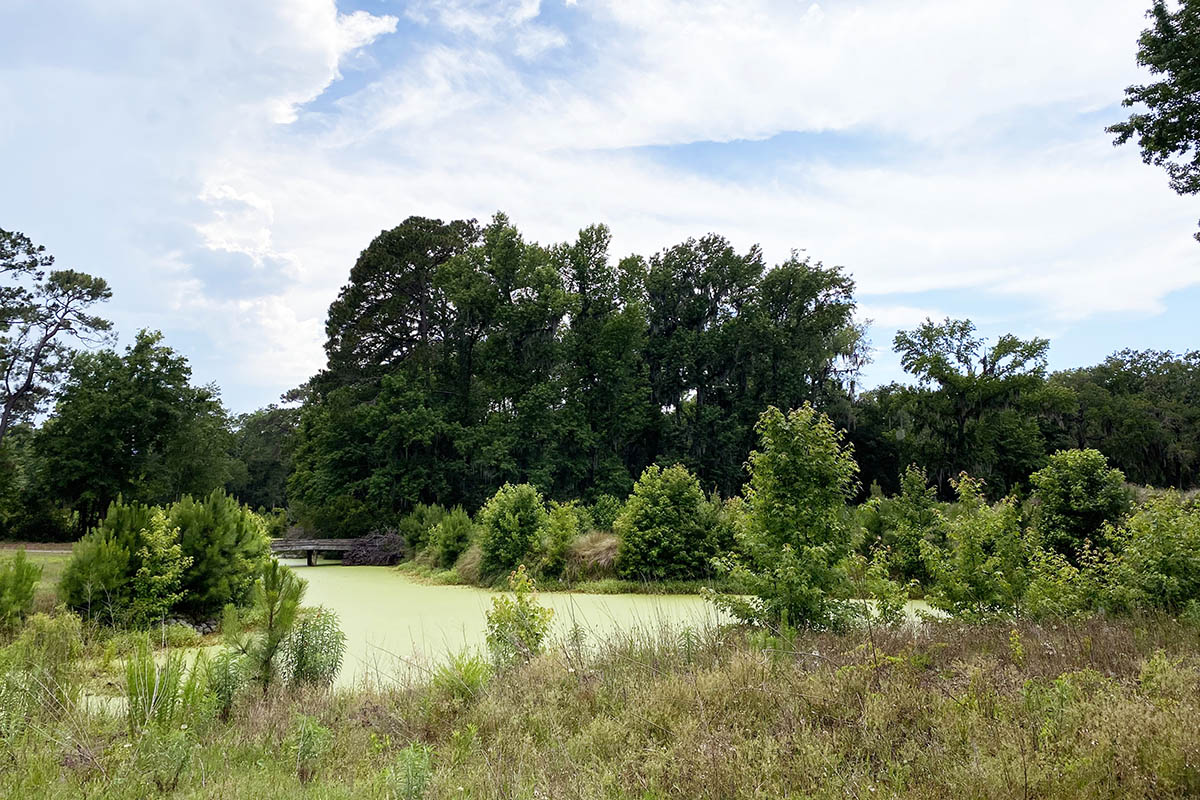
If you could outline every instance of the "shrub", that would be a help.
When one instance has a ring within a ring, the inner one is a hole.
[[[614,531],[620,538],[616,569],[622,578],[642,580],[693,579],[709,573],[711,559],[716,553],[707,515],[707,503],[696,477],[680,464],[665,469],[652,465],[643,472],[615,523]]]
[[[826,416],[806,405],[785,415],[773,406],[763,413],[756,426],[762,447],[749,455],[750,480],[746,495],[747,513],[737,539],[742,556],[722,561],[725,572],[748,589],[751,599],[728,595],[717,598],[719,604],[744,621],[777,628],[790,624],[824,628],[843,625],[853,609],[842,599],[849,593],[843,563],[851,551],[852,537],[845,516],[845,502],[856,490],[857,465],[848,446],[843,446],[843,436]]]
[[[225,617],[222,623],[222,631],[231,647],[245,657],[246,667],[251,677],[261,688],[264,695],[277,675],[279,655],[286,638],[293,628],[307,585],[289,569],[272,559],[263,568],[253,588],[253,613],[261,622],[258,630],[249,633],[242,630],[236,609],[231,603],[225,607]]]
[[[104,519],[73,546],[72,555],[59,581],[59,597],[71,608],[84,614],[90,619],[106,617],[110,623],[117,624],[126,620],[133,598],[132,578],[141,566],[140,552],[143,546],[142,532],[151,525],[155,508],[135,503],[125,503],[119,499],[110,504]]]
[[[1116,524],[1131,510],[1133,492],[1125,485],[1123,472],[1110,468],[1106,457],[1096,449],[1081,450],[1060,450],[1050,457],[1046,466],[1030,476],[1035,505],[1034,520],[1043,544],[1076,564],[1085,542],[1090,541],[1097,547],[1103,548],[1111,544],[1103,539],[1106,526]]]
[[[432,682],[434,689],[443,695],[463,702],[475,699],[482,693],[491,677],[492,672],[490,664],[482,657],[469,650],[465,650],[448,656],[447,660],[434,671]]]
[[[77,698],[81,682],[79,655],[82,649],[82,626],[80,618],[76,614],[67,613],[51,616],[39,613],[28,618],[19,636],[6,652],[10,672],[19,680],[34,706],[60,712],[71,706]]]
[[[1177,492],[1171,491],[1150,499],[1136,509],[1121,529],[1110,528],[1107,535],[1116,538],[1120,549],[1111,570],[1111,589],[1115,603],[1123,608],[1162,609],[1174,614],[1183,611],[1191,601],[1200,599],[1200,507],[1185,502]]]
[[[602,494],[596,499],[591,508],[592,523],[596,529],[603,531],[611,531],[622,508],[622,502],[616,497],[610,494]]]
[[[42,567],[29,561],[26,556],[24,549],[19,549],[13,557],[0,563],[0,628],[13,628],[26,618],[32,609],[36,588],[42,573]]]
[[[353,544],[343,554],[342,564],[346,566],[393,566],[403,560],[407,553],[407,546],[402,536],[394,530],[388,529],[369,533],[354,540]]]
[[[312,685],[326,687],[331,686],[341,668],[346,646],[346,638],[339,626],[336,613],[322,607],[301,612],[284,644],[283,663],[289,682],[293,685]]]
[[[552,501],[545,525],[542,526],[536,550],[536,570],[538,575],[550,578],[556,578],[562,575],[570,547],[584,529],[580,518],[582,509],[574,503],[563,504]]]
[[[1031,548],[1020,526],[1020,511],[1014,499],[1008,498],[993,506],[986,503],[981,482],[963,473],[954,483],[959,499],[959,513],[948,522],[948,551],[923,543],[923,553],[934,582],[928,597],[930,604],[953,615],[980,621],[996,616],[1018,612],[1030,578],[1028,567]]]
[[[397,530],[406,543],[410,551],[414,553],[419,553],[429,545],[431,541],[432,532],[446,515],[446,510],[438,505],[429,505],[418,503],[411,512],[403,517],[397,526]]]
[[[189,719],[201,710],[206,682],[204,676],[206,667],[202,656],[198,656],[191,669],[187,669],[183,652],[170,650],[162,661],[156,659],[147,636],[143,635],[139,643],[127,661],[125,677],[126,715],[131,736],[151,726],[162,732],[177,727],[182,720]]]
[[[140,738],[135,763],[138,771],[152,782],[160,794],[173,793],[178,786],[180,778],[189,765],[194,745],[186,729],[153,729],[148,731]]]
[[[295,753],[297,776],[301,784],[307,784],[314,778],[325,755],[330,748],[333,736],[331,731],[312,717],[305,715],[297,715],[296,722],[291,737],[291,746]]]
[[[481,571],[484,577],[489,579],[517,568],[530,554],[546,521],[547,512],[540,493],[530,484],[506,484],[479,510],[478,519],[481,529]]]
[[[418,800],[424,796],[432,775],[432,761],[430,749],[424,745],[413,744],[400,751],[397,755],[393,764],[386,773],[387,795],[388,799],[405,800]]]
[[[930,579],[922,551],[922,542],[939,547],[943,545],[945,538],[945,520],[938,506],[935,487],[929,487],[925,470],[912,464],[900,476],[900,490],[883,515],[883,532],[882,543],[888,550],[892,572],[904,581],[914,580],[925,585]]]
[[[475,537],[475,526],[467,512],[461,506],[457,506],[443,516],[431,534],[431,546],[434,550],[437,565],[447,569],[452,568],[457,560],[470,545]]]
[[[222,721],[228,720],[235,701],[245,682],[244,656],[236,650],[225,648],[208,665],[206,674],[207,691],[213,699],[217,714]]]
[[[161,634],[161,641],[164,646],[170,648],[188,648],[200,645],[202,641],[202,636],[196,629],[187,624],[171,623],[162,627]]]
[[[132,579],[132,594],[129,613],[133,625],[143,626],[163,618],[183,596],[180,587],[185,570],[192,564],[191,558],[183,555],[179,540],[179,529],[169,527],[166,515],[161,509],[155,508],[147,527],[140,532],[142,545],[137,554],[139,565]]]
[[[1104,608],[1110,605],[1111,597],[1109,583],[1112,564],[1111,554],[1107,551],[1097,551],[1085,542],[1077,558],[1078,566],[1070,562],[1061,553],[1040,548],[1031,548],[1029,564],[1029,582],[1023,602],[1025,613],[1034,618],[1063,618]]]
[[[184,575],[182,585],[183,597],[179,603],[180,609],[195,616],[204,617],[214,614],[227,603],[240,604],[246,600],[258,574],[269,553],[268,544],[260,517],[219,488],[200,501],[187,496],[169,509],[169,524],[178,529],[182,555],[192,560]]]
[[[513,596],[501,595],[493,599],[492,609],[487,613],[487,631],[486,638],[489,650],[497,667],[502,669],[527,661],[542,650],[542,646],[553,616],[553,610],[540,606],[537,601],[535,584],[522,565],[509,576],[509,589]]]
[[[453,570],[464,583],[480,585],[483,579],[482,566],[482,549],[478,543],[474,543],[467,548],[455,563]]]

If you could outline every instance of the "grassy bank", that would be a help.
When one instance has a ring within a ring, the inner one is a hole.
[[[642,632],[618,635],[594,649],[561,643],[526,666],[489,678],[470,664],[430,670],[428,682],[327,693],[245,695],[225,723],[199,708],[178,729],[130,735],[122,717],[68,710],[8,729],[0,743],[0,791],[6,797],[226,797],[633,798],[870,797],[1169,797],[1200,793],[1200,631],[1167,619],[1119,622],[1096,620],[1050,626],[931,624],[914,631],[799,636],[786,642],[732,630]]]

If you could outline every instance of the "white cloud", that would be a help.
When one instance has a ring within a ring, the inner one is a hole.
[[[117,321],[127,332],[147,324],[208,339],[204,377],[232,386],[236,403],[265,402],[321,367],[323,314],[357,254],[378,232],[412,214],[452,218],[506,210],[532,238],[552,242],[596,220],[613,226],[617,254],[645,252],[715,229],[743,248],[760,241],[775,261],[796,247],[849,268],[871,301],[862,311],[883,326],[905,327],[933,315],[920,291],[955,287],[996,299],[997,309],[1033,309],[1062,325],[1101,312],[1154,311],[1168,292],[1200,281],[1200,250],[1190,238],[1197,214],[1129,150],[1113,150],[1099,120],[1079,128],[1078,116],[1111,105],[1137,76],[1133,53],[1143,10],[1127,0],[850,2],[611,0],[590,4],[558,3],[551,22],[538,0],[420,2],[407,5],[404,31],[393,16],[338,12],[331,0],[94,3],[56,14],[28,2],[0,40],[0,141],[0,167],[15,190],[0,199],[0,224],[28,231],[73,265],[113,277]],[[890,145],[842,160],[760,147],[770,161],[746,170],[698,170],[682,159],[673,166],[629,147],[769,137],[789,131],[862,134]],[[395,61],[375,61],[357,90],[312,112],[305,106],[335,82],[351,57],[391,34],[405,36]],[[206,265],[204,254],[237,256],[276,284],[219,292],[213,281],[242,278]]]

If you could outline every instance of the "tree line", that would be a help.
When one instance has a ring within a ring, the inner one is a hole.
[[[327,317],[326,368],[271,407],[235,417],[222,405],[217,386],[193,386],[188,361],[153,331],[141,331],[126,349],[72,349],[82,342],[108,344],[110,325],[91,310],[111,294],[102,279],[53,268],[53,259],[21,234],[3,233],[0,357],[7,428],[0,435],[0,533],[17,539],[78,538],[115,499],[159,505],[224,488],[255,509],[287,508],[293,522],[322,535],[354,536],[394,525],[420,503],[479,509],[500,485],[529,483],[553,501],[625,498],[647,466],[683,464],[709,495],[730,497],[742,492],[757,417],[769,406],[787,409],[809,403],[844,430],[860,467],[861,495],[896,492],[905,466],[920,464],[942,500],[955,496],[951,480],[964,471],[980,479],[989,498],[1027,491],[1027,478],[1060,449],[1093,447],[1135,483],[1188,489],[1200,481],[1200,352],[1120,351],[1096,366],[1048,373],[1048,340],[1007,335],[986,342],[969,320],[931,321],[896,334],[893,345],[913,382],[857,390],[868,348],[847,271],[795,255],[769,268],[757,246],[741,253],[715,233],[646,256],[611,257],[608,228],[589,226],[572,242],[546,246],[526,240],[507,218],[498,214],[488,225],[414,217],[375,238],[359,256]]]

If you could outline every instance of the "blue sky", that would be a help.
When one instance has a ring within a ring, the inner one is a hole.
[[[1053,368],[1095,363],[1119,348],[1195,349],[1200,299],[1200,246],[1193,239],[1200,203],[1173,195],[1160,172],[1142,164],[1135,149],[1113,147],[1103,127],[1121,118],[1122,89],[1142,79],[1133,55],[1145,8],[1133,0],[992,0],[747,0],[707,3],[672,0],[429,1],[217,0],[190,2],[1,0],[0,13],[0,227],[25,231],[69,266],[107,276],[115,290],[108,311],[127,342],[139,327],[156,328],[192,360],[197,381],[216,381],[235,412],[265,405],[322,367],[323,317],[356,256],[375,234],[411,215],[485,218],[503,209],[536,241],[562,241],[593,221],[612,226],[615,258],[716,230],[744,249],[757,241],[775,263],[796,249],[853,273],[876,352],[866,385],[903,378],[889,345],[895,331],[929,316],[971,317],[983,333],[1049,337]]]

